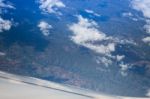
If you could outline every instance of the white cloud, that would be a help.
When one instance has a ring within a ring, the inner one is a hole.
[[[113,37],[114,41],[119,44],[126,44],[137,45],[137,43],[133,40],[131,38],[125,39],[127,38],[119,38]]]
[[[99,64],[103,64],[107,67],[113,63],[111,59],[107,57],[97,57],[96,59],[96,63]]]
[[[140,11],[142,12],[145,18],[146,23],[147,23],[144,27],[149,35],[150,33],[150,0],[132,0],[132,5],[135,10]],[[147,37],[145,41],[145,37],[143,40],[145,42],[146,41],[147,43]]]
[[[143,27],[146,29],[147,33],[149,33],[150,35],[150,19],[148,19],[146,20],[147,24]]]
[[[123,15],[121,16],[126,17],[132,17],[134,15],[130,12],[125,12],[121,14]]]
[[[78,22],[73,24],[69,26],[69,28],[73,33],[72,37],[71,35],[71,40],[75,43],[79,45],[83,46],[92,50],[96,52],[104,55],[108,55],[112,52],[115,51],[115,43],[111,42],[110,44],[109,42],[111,39],[111,37],[105,36],[107,35],[97,29],[98,26],[96,22],[92,20],[87,20],[89,19],[84,18],[80,15],[76,16],[78,17]],[[107,44],[102,43],[104,42]],[[96,44],[93,43],[98,43]]]
[[[0,56],[5,56],[6,54],[7,53],[1,52],[0,51]]]
[[[138,19],[136,18],[132,18],[133,21],[138,21]]]
[[[116,59],[118,62],[124,59],[126,57],[123,55],[116,55]]]
[[[139,11],[141,11],[146,18],[150,18],[150,1],[148,0],[132,0],[132,4],[133,8]]]
[[[97,45],[90,43],[86,43],[82,44],[82,45],[98,53],[102,54],[106,54],[107,55],[114,51],[115,51],[115,44],[113,43],[109,43],[106,45],[102,45],[104,44]]]
[[[119,66],[121,67],[121,73],[122,75],[126,75],[126,72],[125,72],[128,67],[128,64],[124,64],[123,61],[123,60],[125,57],[125,55],[115,55],[111,53],[116,51],[116,44],[134,44],[135,46],[135,43],[131,40],[120,39],[116,37],[108,36],[104,33],[98,30],[98,25],[95,21],[85,18],[80,15],[78,15],[77,18],[78,18],[78,22],[74,23],[70,25],[69,24],[69,29],[72,31],[73,35],[71,36],[71,40],[76,44],[80,46],[83,46],[99,54],[101,56],[95,59],[95,60],[97,64],[102,64],[107,67],[111,65],[112,65],[113,61],[119,62]]]
[[[4,0],[0,0],[0,8],[6,8],[15,9],[15,7],[10,4],[8,4],[4,3]]]
[[[120,66],[120,72],[122,76],[127,76],[127,71],[129,68],[129,64],[126,64],[122,62],[118,65]]]
[[[150,89],[149,89],[146,94],[146,96],[150,97]]]
[[[41,0],[39,1],[40,5],[39,8],[43,10],[44,12],[53,13],[58,13],[58,14],[61,12],[58,12],[58,8],[62,8],[66,6],[65,5],[62,1],[58,0]]]
[[[44,36],[48,36],[49,34],[49,30],[53,27],[47,23],[48,22],[42,21],[38,24],[38,26],[43,34]]]
[[[123,18],[124,17],[127,17],[133,20],[134,21],[138,21],[138,19],[130,12],[126,12],[122,13]]]
[[[10,30],[10,29],[12,25],[11,21],[7,20],[5,20],[0,17],[0,32],[2,32],[6,30]]]
[[[92,14],[99,17],[100,16],[102,15],[99,14],[94,12],[94,11],[86,9],[85,12],[90,13],[88,14]]]
[[[144,39],[143,37],[143,42],[148,43],[150,43],[150,37],[145,37]]]
[[[7,31],[5,30],[10,30],[12,25],[12,22],[10,20],[6,20],[1,17],[1,15],[0,16],[0,32]],[[4,14],[3,13],[3,9],[7,9],[7,8],[11,9],[15,9],[16,8],[11,5],[12,4],[6,3],[4,3],[4,0],[0,0],[0,14]]]

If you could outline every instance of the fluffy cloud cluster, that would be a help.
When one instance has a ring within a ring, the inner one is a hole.
[[[120,72],[123,76],[127,75],[126,71],[127,71],[129,67],[128,64],[124,64],[123,59],[126,57],[123,55],[112,55],[112,51],[113,53],[115,50],[116,44],[128,43],[130,44],[130,42],[128,42],[122,41],[116,38],[114,38],[110,36],[108,36],[104,33],[98,30],[98,25],[95,21],[85,18],[80,15],[78,15],[77,18],[78,18],[78,22],[74,23],[71,25],[69,25],[70,32],[71,30],[73,34],[71,37],[71,40],[76,44],[80,46],[83,46],[101,55],[99,58],[99,56],[95,58],[97,60],[95,60],[97,64],[102,64],[107,67],[113,64],[113,62],[115,59],[118,64],[119,62]]]
[[[10,9],[14,9],[14,7],[12,5],[4,3],[4,0],[0,0],[0,32],[2,32],[6,30],[10,30],[12,25],[12,22],[10,20],[6,20],[1,17],[1,14],[3,14],[3,9],[10,8]]]
[[[132,3],[133,8],[137,10],[137,11],[141,11],[146,19],[147,24],[143,27],[147,30],[148,35],[149,33],[150,35],[150,0],[133,0]],[[144,43],[145,41],[149,43],[150,43],[150,40],[149,38],[150,38],[150,37],[146,37],[146,38],[143,39]],[[148,39],[149,39],[149,40],[148,40]]]
[[[39,1],[40,5],[39,8],[43,10],[44,12],[53,13],[59,13],[58,10],[58,8],[62,8],[65,7],[65,4],[59,0],[41,0]]]
[[[0,32],[3,32],[5,30],[10,30],[10,29],[12,25],[11,21],[7,20],[5,20],[0,17]]]
[[[150,8],[150,1],[148,0],[133,0],[132,2],[133,8],[139,11],[142,11],[143,15],[148,18],[150,18],[150,10],[149,12]]]
[[[150,37],[147,37],[143,38],[143,41],[146,43],[150,43]]]
[[[87,20],[89,19],[84,18],[80,15],[76,16],[78,17],[78,22],[73,24],[69,26],[69,28],[73,33],[72,37],[71,38],[72,41],[77,44],[83,46],[92,50],[96,52],[104,55],[108,55],[112,52],[115,51],[115,43],[109,42],[110,39],[111,41],[111,37],[105,36],[107,35],[97,29],[98,26],[96,22],[92,20]],[[104,41],[105,43],[105,44],[103,43]]]
[[[38,26],[43,34],[44,36],[48,36],[49,34],[49,30],[53,27],[47,23],[48,22],[42,21],[38,24]]]

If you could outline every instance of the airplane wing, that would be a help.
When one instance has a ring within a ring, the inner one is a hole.
[[[105,94],[97,93],[84,89],[82,89],[70,86],[54,83],[55,82],[46,81],[35,78],[23,76],[20,76],[3,72],[0,71],[0,99],[138,99],[136,98],[125,97],[115,96],[110,96]],[[143,98],[138,98],[141,99]]]

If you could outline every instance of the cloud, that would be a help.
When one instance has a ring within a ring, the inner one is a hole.
[[[15,7],[8,3],[4,3],[4,0],[0,0],[0,32],[7,31],[5,30],[10,30],[12,25],[12,22],[10,20],[6,20],[1,17],[1,14],[3,14],[3,9],[7,9],[7,8],[11,9],[15,9]]]
[[[122,76],[127,76],[127,71],[129,68],[129,64],[126,64],[122,62],[118,65],[120,66],[120,72]]]
[[[146,22],[147,23],[144,27],[149,35],[150,33],[150,19],[147,19]]]
[[[150,89],[149,89],[146,94],[146,96],[150,97]]]
[[[139,11],[141,11],[146,18],[150,18],[150,1],[148,0],[132,0],[132,4],[133,8]]]
[[[134,15],[130,12],[125,12],[121,14],[123,15],[121,16],[126,17],[132,17]]]
[[[4,0],[0,0],[0,8],[6,8],[15,9],[15,7],[10,4],[8,4],[4,3]]]
[[[0,56],[5,56],[6,54],[7,53],[1,52],[0,51]]]
[[[132,21],[137,21],[139,20],[135,17],[137,16],[135,16],[130,12],[126,12],[122,13],[123,18],[124,17],[129,17],[127,18],[134,20]]]
[[[123,55],[116,55],[116,59],[118,62],[124,59],[126,57]]]
[[[94,12],[94,11],[86,9],[85,12],[90,13],[88,14],[92,14],[99,17],[100,16],[102,15],[99,14]]]
[[[116,51],[116,45],[119,44],[128,44],[135,45],[137,44],[133,42],[135,41],[124,39],[120,39],[116,37],[108,36],[104,33],[97,29],[99,28],[97,23],[95,21],[82,17],[84,16],[79,15],[77,16],[78,20],[78,21],[70,25],[68,25],[70,31],[73,33],[70,38],[74,43],[80,46],[82,46],[89,49],[90,50],[96,53],[98,53],[98,57],[95,58],[95,61],[96,63],[101,65],[102,66],[107,66],[105,67],[111,66],[114,64],[112,63],[117,63],[120,68],[119,72],[120,70],[121,75],[125,76],[127,75],[127,71],[130,65],[131,64],[128,64],[124,63],[123,59],[125,58],[125,55],[119,55],[114,53],[112,53]]]
[[[135,10],[140,11],[142,12],[145,18],[146,23],[147,23],[144,27],[149,35],[150,33],[150,0],[133,0],[132,2],[132,6]],[[147,43],[149,37],[147,37],[142,40]]]
[[[65,4],[59,0],[41,0],[39,1],[40,5],[39,8],[45,12],[52,13],[58,13],[58,14],[61,12],[58,12],[58,8],[62,8],[65,7]]]
[[[49,34],[49,30],[53,27],[47,23],[48,22],[42,21],[38,24],[38,28],[39,27],[41,32],[42,32],[44,36],[48,36]]]
[[[143,37],[143,42],[148,43],[150,43],[150,37],[145,37],[144,39]]]
[[[113,63],[111,59],[107,57],[97,57],[96,60],[97,65],[98,64],[102,64],[107,67]]]
[[[97,29],[98,26],[96,22],[92,20],[88,20],[87,18],[84,18],[80,15],[78,15],[77,18],[78,18],[78,22],[73,24],[69,26],[69,28],[73,33],[72,37],[71,35],[71,40],[75,43],[81,46],[83,46],[98,53],[105,55],[107,55],[114,51],[115,51],[115,43],[111,42],[110,44],[109,42],[111,39],[111,37],[105,36],[107,35]]]
[[[0,17],[0,32],[2,32],[6,30],[10,30],[11,26],[12,26],[12,22],[8,20],[5,20]]]

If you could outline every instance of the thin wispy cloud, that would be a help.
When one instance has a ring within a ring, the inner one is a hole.
[[[12,5],[8,3],[5,3],[3,2],[7,0],[0,0],[0,8],[7,8],[14,9],[16,8]]]
[[[92,10],[90,10],[86,9],[85,12],[86,12],[93,15],[98,17],[101,16],[101,15],[97,13]]]

